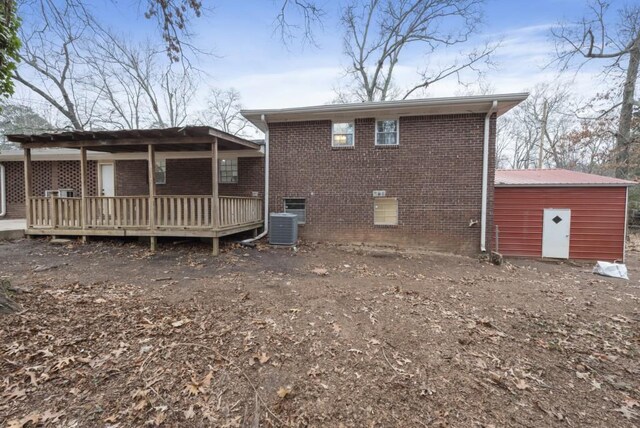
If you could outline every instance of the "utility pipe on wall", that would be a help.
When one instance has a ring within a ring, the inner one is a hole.
[[[0,217],[4,217],[6,214],[6,185],[5,168],[3,164],[0,164]]]
[[[264,231],[254,238],[247,239],[242,241],[243,244],[247,244],[260,239],[267,235],[269,226],[269,155],[269,130],[268,125],[266,121],[265,115],[261,115],[261,120],[264,124],[266,129],[265,134],[265,145],[264,143],[265,150],[264,157],[265,161],[264,192]]]
[[[494,100],[491,107],[485,117],[484,130],[483,153],[482,180],[482,194],[481,217],[481,229],[480,246],[481,252],[486,252],[487,214],[488,182],[489,157],[490,121],[491,116],[496,110],[498,105],[498,101]]]

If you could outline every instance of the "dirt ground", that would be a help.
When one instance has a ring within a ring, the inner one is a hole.
[[[2,426],[125,427],[137,426],[294,427],[502,427],[506,426],[633,427],[640,423],[640,245],[628,253],[629,281],[593,276],[590,264],[512,260],[499,267],[468,257],[367,247],[305,244],[297,249],[227,247],[219,258],[210,257],[208,244],[161,243],[159,252],[151,255],[141,243],[106,240],[55,246],[42,239],[0,243],[0,278],[10,280],[13,298],[23,307],[18,313],[0,316],[0,422]]]

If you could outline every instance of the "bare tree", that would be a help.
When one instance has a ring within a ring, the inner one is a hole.
[[[539,152],[543,154],[542,165],[548,167],[571,168],[576,162],[576,156],[571,145],[567,144],[566,135],[579,124],[575,114],[576,109],[575,104],[566,85],[559,84],[555,85],[541,84],[535,87],[527,99],[507,115],[499,119],[497,150],[502,157],[497,159],[512,168],[519,169],[526,169],[536,167],[538,163]],[[546,126],[542,126],[545,104],[547,105]]]
[[[630,154],[633,137],[631,132],[634,107],[640,106],[640,102],[635,98],[635,93],[640,63],[640,6],[636,4],[625,6],[618,11],[617,22],[609,19],[610,2],[606,0],[597,0],[589,5],[588,15],[577,23],[561,25],[552,31],[556,44],[556,58],[562,68],[567,68],[577,63],[581,66],[588,61],[597,60],[605,64],[607,76],[617,76],[621,79],[620,101],[610,108],[620,110],[616,136],[616,176],[627,177],[630,172]]]
[[[224,89],[218,88],[212,88],[207,99],[207,109],[201,113],[198,122],[206,125],[213,126],[233,135],[248,136],[252,127],[246,119],[242,116],[240,112],[242,108],[240,92],[233,88]]]
[[[92,51],[89,64],[93,71],[93,85],[100,95],[101,116],[99,120],[108,127],[128,128],[180,126],[186,122],[189,115],[189,108],[197,87],[194,77],[198,72],[189,67],[176,67],[166,61],[160,50],[147,43],[137,44],[129,42],[108,32],[101,32],[99,42]]]
[[[0,104],[0,151],[10,149],[17,148],[17,145],[7,141],[5,137],[6,134],[21,133],[37,133],[49,131],[55,128],[42,115],[37,112],[30,106],[17,103],[13,101],[2,101]]]
[[[321,24],[324,16],[325,12],[316,1],[310,0],[281,0],[280,7],[275,20],[276,30],[279,34],[283,43],[287,44],[292,40],[302,35],[302,40],[315,44],[314,31],[314,27]]]
[[[342,20],[346,32],[344,39],[345,53],[349,61],[346,72],[353,80],[351,87],[347,87],[347,91],[353,94],[354,98],[363,101],[385,100],[396,98],[406,99],[417,91],[423,91],[438,81],[451,77],[461,78],[461,73],[466,70],[479,72],[481,67],[489,64],[491,54],[496,50],[497,44],[487,44],[471,50],[452,63],[434,70],[428,67],[418,71],[419,80],[409,88],[397,88],[394,80],[396,68],[403,54],[413,49],[414,54],[418,49],[428,56],[443,48],[451,48],[469,41],[471,36],[476,33],[481,19],[481,7],[484,0],[368,0],[364,2],[353,2],[344,9]]]
[[[528,99],[499,120],[496,147],[496,160],[499,166],[518,169],[537,168],[539,154],[542,150],[542,167],[554,167],[589,172],[608,173],[612,171],[611,164],[614,142],[614,134],[606,128],[611,125],[611,118],[605,117],[594,118],[586,116],[596,111],[593,100],[587,103],[580,102],[571,92],[567,84],[562,82],[554,84],[539,84],[532,90]],[[543,126],[545,104],[547,105],[546,126]]]
[[[91,122],[97,97],[94,93],[90,99],[82,83],[87,76],[77,53],[78,44],[92,31],[83,9],[72,3],[59,5],[45,0],[39,2],[41,19],[21,28],[22,48],[19,55],[21,63],[15,72],[15,80],[20,83],[55,107],[69,122],[74,129],[83,129]]]
[[[196,90],[195,71],[187,64],[173,65],[163,52],[163,47],[155,47],[148,43],[133,43],[104,29],[86,10],[79,6],[68,5],[61,7],[46,0],[39,0],[43,8],[36,18],[24,28],[24,34],[31,33],[26,39],[21,53],[23,60],[16,73],[16,80],[55,108],[68,122],[71,127],[76,129],[99,128],[128,128],[180,126],[187,122],[189,106]]]

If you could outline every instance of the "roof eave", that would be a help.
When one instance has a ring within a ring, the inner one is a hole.
[[[493,101],[498,101],[498,115],[503,114],[523,101],[528,97],[528,93],[506,94],[437,98],[365,103],[335,104],[294,108],[242,110],[242,115],[260,129],[266,132],[266,127],[262,119],[263,115],[267,122],[284,122],[314,120],[329,120],[333,117],[345,117],[362,118],[389,115],[403,116],[482,113],[490,111]]]

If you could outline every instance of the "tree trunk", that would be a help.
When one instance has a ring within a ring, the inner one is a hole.
[[[626,77],[623,88],[622,101],[618,130],[616,134],[616,177],[621,178],[628,178],[631,137],[631,128],[633,112],[633,106],[635,94],[635,86],[637,81],[640,62],[640,41],[639,39],[629,53],[629,62]]]

